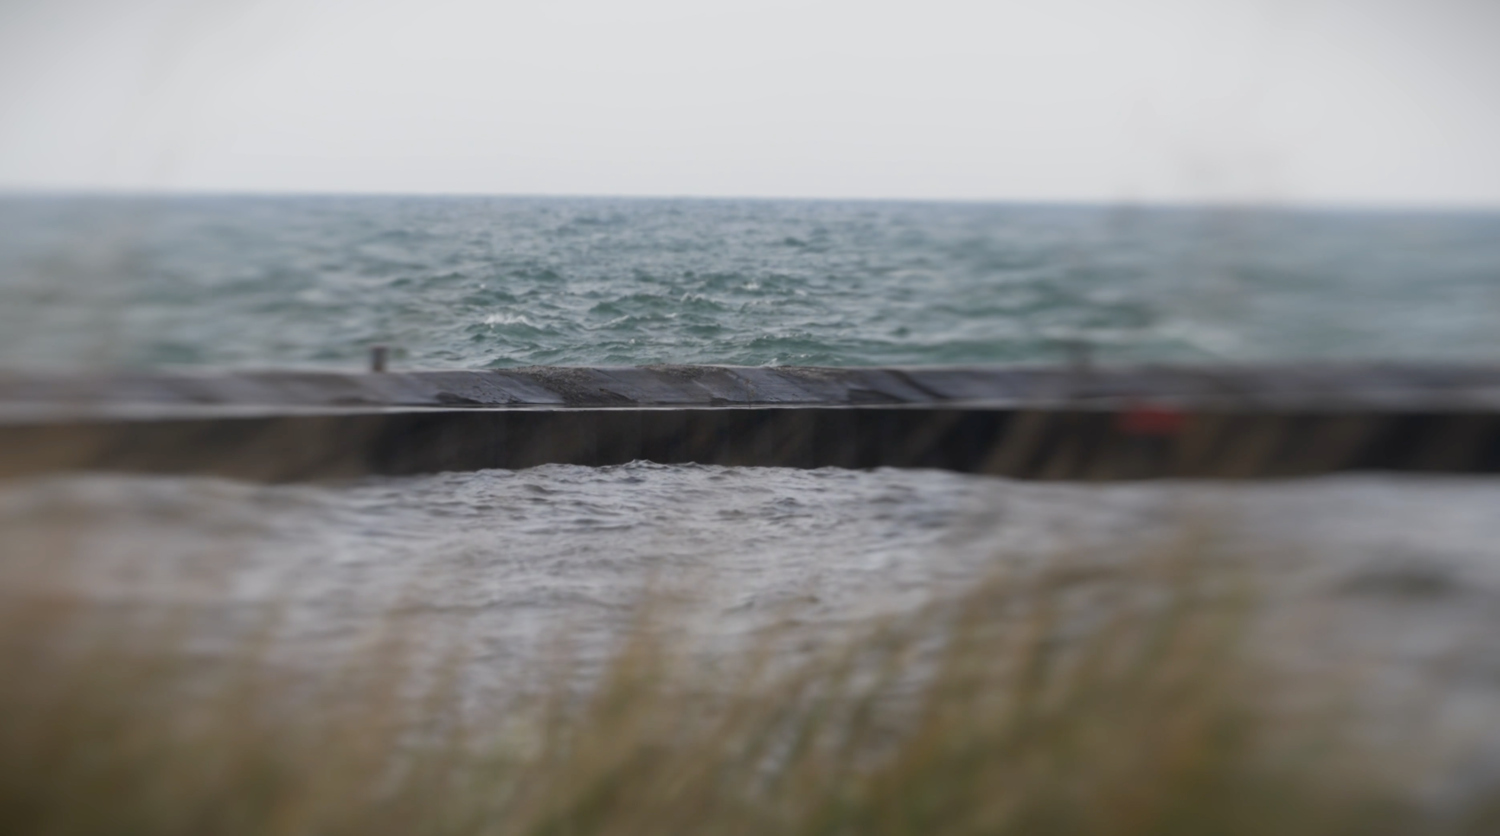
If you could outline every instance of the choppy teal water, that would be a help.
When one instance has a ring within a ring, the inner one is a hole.
[[[358,367],[372,342],[395,345],[397,362],[410,367],[467,368],[530,364],[718,363],[863,365],[1056,361],[1066,340],[1086,340],[1102,360],[1199,362],[1322,359],[1500,360],[1500,214],[1403,214],[856,202],[514,198],[287,197],[11,198],[0,200],[0,367]]]

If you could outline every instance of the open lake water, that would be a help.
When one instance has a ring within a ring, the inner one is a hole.
[[[693,363],[839,365],[1059,362],[1067,342],[1086,341],[1101,362],[1416,361],[1500,362],[1500,215],[781,201],[355,197],[29,198],[0,199],[0,369],[361,368],[371,343],[394,345],[396,367],[453,369],[535,364]],[[1280,596],[1326,604],[1328,628],[1398,681],[1429,690],[1454,735],[1500,759],[1500,483],[1489,479],[1356,476],[1247,484],[1044,485],[946,473],[663,466],[644,462],[609,468],[547,467],[308,485],[253,485],[199,478],[84,475],[0,484],[0,530],[9,553],[63,550],[88,564],[91,594],[110,600],[199,602],[212,608],[267,601],[285,607],[308,647],[337,645],[395,602],[413,601],[467,633],[497,669],[564,625],[598,654],[628,621],[629,606],[655,578],[694,578],[715,602],[701,613],[703,636],[731,639],[790,611],[813,626],[849,623],[960,586],[999,562],[1128,550],[1205,520],[1236,546],[1287,564]]]
[[[1066,341],[1087,340],[1101,361],[1500,360],[1500,215],[794,201],[338,197],[53,198],[0,198],[0,367],[360,367],[370,343],[389,343],[408,368],[479,368],[512,365],[689,363],[842,365],[1056,362]]]

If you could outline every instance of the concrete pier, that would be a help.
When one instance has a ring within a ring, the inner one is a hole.
[[[214,474],[261,480],[317,479],[563,463],[605,465],[644,459],[660,462],[803,467],[922,467],[1040,479],[1257,478],[1358,470],[1500,473],[1500,367],[1388,366],[1078,369],[986,367],[859,368],[855,369],[680,366],[613,368],[542,367],[485,371],[358,374],[298,372],[72,377],[0,375],[0,477],[74,469]]]

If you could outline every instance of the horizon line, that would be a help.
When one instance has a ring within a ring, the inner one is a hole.
[[[376,198],[621,200],[636,201],[749,201],[825,203],[890,203],[1139,209],[1198,209],[1236,211],[1337,211],[1387,213],[1430,213],[1479,214],[1500,213],[1500,200],[1484,201],[1286,199],[1170,198],[1037,197],[875,196],[664,193],[502,192],[435,190],[310,190],[206,187],[28,186],[0,184],[0,199],[21,197],[152,198]]]

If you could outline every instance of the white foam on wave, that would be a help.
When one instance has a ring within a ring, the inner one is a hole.
[[[483,325],[492,327],[496,326],[519,325],[535,328],[535,324],[524,315],[509,313],[492,313],[484,316],[482,320]]]

